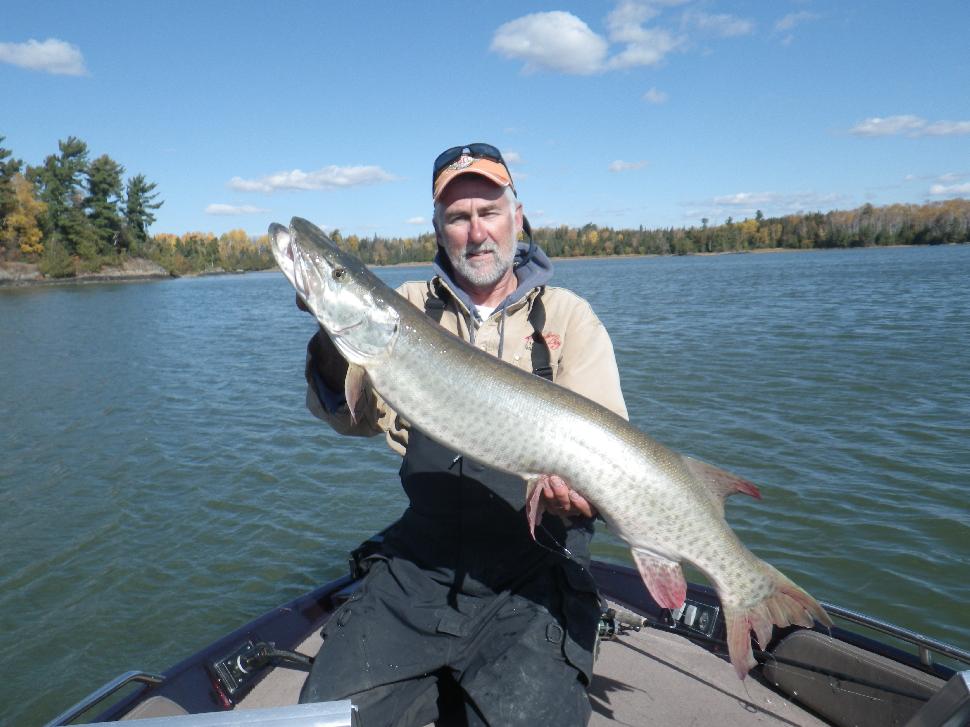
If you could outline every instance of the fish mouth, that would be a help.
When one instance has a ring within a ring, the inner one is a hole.
[[[329,329],[331,334],[334,336],[341,336],[352,330],[357,328],[363,324],[363,319],[362,319],[348,325],[344,326],[338,328],[336,327]]]

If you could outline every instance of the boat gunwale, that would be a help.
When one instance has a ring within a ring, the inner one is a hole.
[[[267,612],[182,660],[162,673],[165,681],[156,685],[145,685],[97,714],[96,721],[116,721],[140,703],[152,696],[166,696],[191,713],[230,710],[273,669],[267,667],[230,699],[216,684],[207,665],[225,656],[247,640],[274,642],[280,649],[293,649],[326,621],[359,579],[349,575],[344,575]],[[670,613],[656,604],[644,587],[638,573],[629,566],[595,560],[590,563],[590,570],[603,597],[650,618],[652,627],[663,629]],[[813,630],[947,681],[957,672],[946,665],[923,661],[920,657],[895,646],[838,626],[828,629],[817,623]],[[864,626],[876,623],[885,628],[877,629],[895,638],[906,636],[922,639],[936,652],[954,658],[951,653],[966,654],[962,650],[857,612],[825,603],[834,615]],[[726,658],[726,649],[717,637],[724,632],[707,637],[670,624],[669,631],[690,640],[720,658]],[[702,584],[688,583],[688,597],[708,603],[718,603],[715,589]],[[797,627],[776,630],[768,651]],[[45,727],[53,727],[60,723],[55,719]]]

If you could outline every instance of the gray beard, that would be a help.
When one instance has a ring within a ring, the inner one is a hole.
[[[513,265],[515,253],[515,245],[510,246],[507,254],[503,255],[498,245],[493,242],[487,242],[473,249],[477,251],[490,251],[495,253],[492,259],[492,264],[486,267],[473,266],[464,253],[456,257],[448,256],[455,273],[477,287],[488,287],[500,281]]]

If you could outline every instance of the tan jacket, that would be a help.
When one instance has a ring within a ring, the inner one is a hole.
[[[567,289],[547,286],[541,296],[545,311],[545,323],[542,333],[549,349],[554,382],[578,393],[628,418],[611,340],[605,328],[585,300]],[[446,292],[439,298],[447,302],[439,324],[492,355],[498,355],[501,340],[502,359],[526,371],[532,372],[533,327],[528,318],[539,288],[508,307],[503,321],[502,313],[497,311],[470,331],[469,326],[473,316],[458,298]],[[307,406],[313,414],[327,422],[338,432],[349,435],[370,436],[385,432],[390,448],[403,455],[406,449],[408,426],[374,391],[368,390],[359,402],[356,423],[352,423],[346,403],[332,413],[327,411],[318,398],[308,365]],[[438,285],[446,289],[446,284],[437,278],[433,281],[406,282],[396,290],[417,307],[425,311],[428,297],[438,297]]]

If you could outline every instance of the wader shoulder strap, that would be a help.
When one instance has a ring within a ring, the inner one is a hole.
[[[536,296],[532,304],[528,319],[533,329],[532,359],[533,373],[550,381],[553,380],[551,364],[550,351],[542,333],[545,325],[546,314],[542,299],[543,287]]]
[[[442,296],[440,287],[434,281],[429,281],[428,286],[428,295],[425,301],[425,312],[428,317],[440,324],[446,307],[446,303]]]

